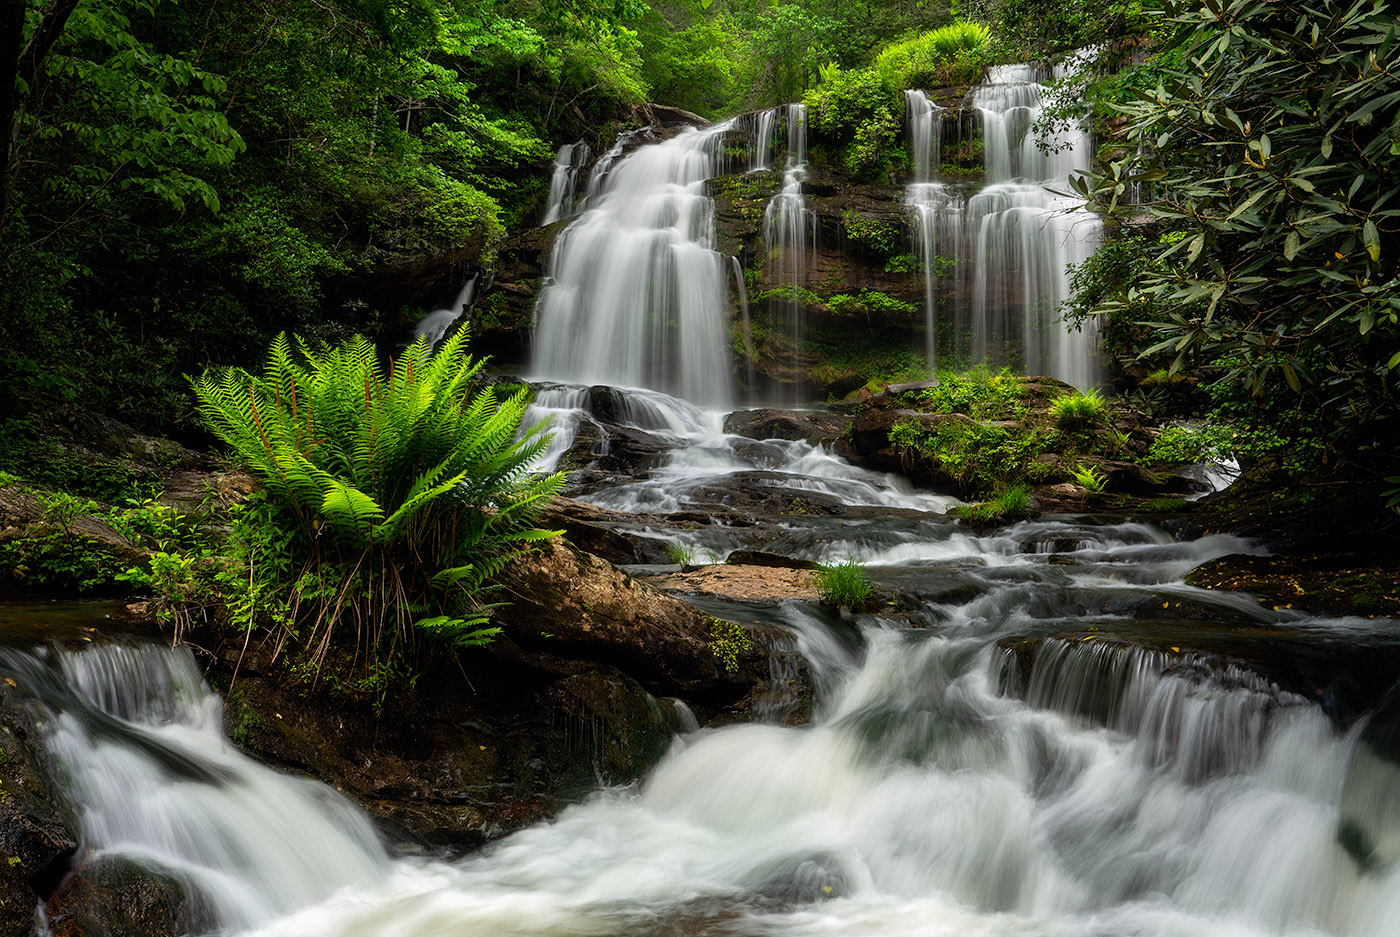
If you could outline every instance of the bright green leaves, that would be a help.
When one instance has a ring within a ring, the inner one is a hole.
[[[481,364],[465,354],[466,333],[460,330],[433,353],[421,338],[384,369],[372,344],[360,336],[334,347],[316,348],[278,336],[261,377],[236,369],[208,371],[193,385],[205,423],[265,483],[270,501],[299,534],[298,561],[314,572],[321,589],[316,627],[326,629],[346,611],[371,626],[375,645],[395,631],[407,639],[414,623],[459,645],[469,637],[484,638],[487,583],[522,546],[554,534],[531,527],[534,516],[562,486],[562,476],[532,476],[529,466],[549,440],[542,426],[520,431],[529,395],[524,386],[504,400],[477,384]]]

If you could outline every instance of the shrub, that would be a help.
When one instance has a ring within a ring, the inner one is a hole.
[[[422,338],[382,369],[372,342],[357,336],[335,348],[314,348],[281,335],[274,341],[261,378],[239,369],[209,370],[193,384],[203,420],[265,484],[269,523],[292,533],[281,549],[290,554],[292,612],[277,645],[280,650],[300,609],[309,612],[310,631],[305,638],[313,663],[320,664],[340,621],[350,619],[367,660],[386,657],[397,638],[407,645],[424,633],[458,646],[484,643],[498,631],[488,624],[487,583],[523,545],[555,534],[530,526],[538,511],[562,486],[563,476],[531,477],[528,466],[549,439],[537,426],[516,439],[527,402],[526,388],[498,401],[494,388],[474,389],[483,362],[473,362],[465,353],[466,332],[461,330],[432,353]]]
[[[1051,403],[1049,412],[1062,430],[1075,430],[1085,428],[1099,421],[1105,412],[1107,402],[1096,389],[1085,392],[1076,392],[1064,395]]]
[[[968,21],[961,21],[923,33],[908,40],[888,46],[875,59],[874,70],[881,80],[897,89],[921,88],[974,83],[980,78],[983,67],[989,63],[989,32],[986,27]]]
[[[873,586],[864,564],[854,558],[849,558],[842,564],[820,564],[814,574],[817,587],[824,604],[856,610],[862,609],[870,602],[873,592]]]
[[[992,374],[985,366],[979,366],[964,372],[939,372],[937,385],[922,392],[919,403],[923,410],[940,413],[962,413],[977,418],[1003,418],[1018,414],[1026,394],[1020,378],[1008,368]]]

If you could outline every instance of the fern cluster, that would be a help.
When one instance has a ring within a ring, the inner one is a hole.
[[[555,534],[532,527],[539,510],[562,486],[563,476],[532,476],[528,466],[549,440],[540,427],[519,432],[529,395],[525,387],[501,400],[493,387],[478,388],[482,363],[465,354],[466,332],[461,330],[432,352],[422,339],[382,366],[373,343],[358,336],[336,347],[315,348],[281,334],[273,343],[261,377],[240,369],[213,369],[193,383],[204,423],[264,482],[272,521],[290,528],[292,621],[308,628],[302,636],[315,661],[322,660],[342,622],[353,621],[358,645],[371,661],[427,632],[459,646],[483,643],[498,631],[489,625],[488,582],[523,545]],[[296,633],[290,624],[279,631],[278,650]]]

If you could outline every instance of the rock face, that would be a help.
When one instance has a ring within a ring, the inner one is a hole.
[[[400,848],[466,849],[554,814],[560,806],[607,783],[634,781],[661,758],[687,717],[672,697],[686,698],[703,716],[738,706],[768,678],[767,656],[741,626],[713,619],[558,538],[518,559],[501,579],[509,605],[496,613],[504,634],[491,644],[455,657],[421,661],[421,673],[412,684],[388,682],[379,701],[362,692],[348,695],[331,683],[301,684],[249,654],[240,663],[241,640],[221,646],[211,678],[227,695],[226,730],[238,747],[269,763],[302,772],[336,786],[362,804]]]
[[[43,749],[34,715],[12,679],[0,680],[0,860],[0,933],[17,935],[30,933],[40,899],[47,899],[61,883],[78,843],[74,828],[52,786],[50,764]]]
[[[682,602],[631,579],[598,558],[571,548],[566,542],[554,540],[513,564],[501,579],[510,604],[497,614],[506,635],[523,647],[535,647],[554,655],[600,661],[617,667],[657,691],[720,702],[740,696],[744,685],[721,669],[708,641],[710,620]]]

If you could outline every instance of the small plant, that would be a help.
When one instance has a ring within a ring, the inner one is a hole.
[[[832,606],[849,608],[854,611],[865,608],[873,595],[873,586],[864,564],[854,558],[849,558],[842,564],[820,564],[813,575],[823,603]]]
[[[1081,464],[1071,470],[1071,475],[1079,485],[1088,491],[1096,493],[1104,490],[1108,480],[1106,474],[1096,466]]]
[[[709,645],[716,662],[728,673],[738,673],[741,657],[752,649],[752,642],[747,631],[741,626],[733,622],[712,617],[709,621]]]
[[[1049,412],[1062,430],[1070,431],[1086,428],[1101,420],[1106,408],[1106,400],[1096,389],[1085,392],[1074,392],[1061,397],[1051,403]]]
[[[1400,514],[1400,475],[1386,477],[1385,481],[1396,486],[1396,487],[1388,489],[1381,494],[1386,500],[1386,506],[1395,513]]]
[[[690,544],[674,541],[664,545],[664,549],[667,556],[673,563],[683,567],[691,567],[715,563],[714,555],[707,551]]]
[[[994,500],[1006,516],[1023,517],[1029,515],[1030,501],[1029,489],[1023,484],[1018,484],[1010,487]]]
[[[980,526],[989,526],[1012,523],[1026,518],[1032,515],[1029,489],[1023,484],[1016,484],[1008,488],[990,500],[958,507],[955,512],[963,521]]]

